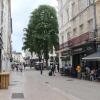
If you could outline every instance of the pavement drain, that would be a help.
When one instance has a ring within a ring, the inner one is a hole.
[[[22,93],[12,93],[12,99],[24,99],[24,94]]]
[[[65,80],[68,81],[74,81],[71,79],[67,79],[69,80]]]
[[[16,86],[18,84],[11,84],[8,86]]]
[[[46,82],[44,83],[49,84],[49,82]]]
[[[20,82],[18,81],[11,81],[14,82]]]

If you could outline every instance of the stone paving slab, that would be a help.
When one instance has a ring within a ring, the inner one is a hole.
[[[93,82],[81,80],[74,79],[66,77],[61,76],[57,73],[56,72],[56,76],[48,76],[48,72],[46,71],[43,72],[43,76],[42,74],[41,76],[39,71],[31,70],[33,71],[27,70],[29,71],[24,71],[23,73],[19,72],[11,72],[11,80],[10,85],[8,90],[0,90],[0,100],[33,100],[100,100],[100,83]],[[23,97],[25,98],[21,98],[17,96],[19,98],[12,98],[12,94],[15,93],[23,93]]]

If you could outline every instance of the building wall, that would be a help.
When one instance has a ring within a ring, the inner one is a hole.
[[[69,0],[71,1],[66,4],[68,5],[64,5],[60,11],[62,12],[59,12],[59,17],[62,13],[63,17],[62,15],[61,18],[58,19],[60,20],[62,19],[61,23],[59,23],[60,31],[59,29],[60,35],[60,44],[67,42],[69,40],[73,39],[75,37],[80,36],[80,35],[90,31],[88,25],[89,27],[88,23],[89,25],[89,21],[92,21],[92,19],[94,24],[94,19],[92,18],[94,18],[93,14],[94,14],[93,10],[93,6],[88,7],[89,5],[87,1],[89,0]],[[92,27],[91,31],[95,30],[94,29],[94,27],[90,26]],[[68,9],[69,14],[68,14],[67,13],[66,9]],[[69,15],[69,18],[67,18],[68,15]],[[80,1],[82,2],[79,2]],[[68,20],[69,19],[69,22]]]
[[[19,63],[23,63],[24,61],[22,54],[23,53],[17,52],[12,52],[13,63],[14,62]]]
[[[12,24],[11,19],[11,1],[9,0],[3,0],[3,25],[2,36],[3,42],[2,57],[2,70],[4,71],[9,70],[10,66],[11,51],[11,41],[12,27],[11,22]]]
[[[100,38],[100,0],[96,0],[96,11],[97,23],[98,34],[98,38],[99,36]],[[99,37],[98,40],[99,42],[100,40],[100,39]]]
[[[30,63],[30,59],[38,59],[38,57],[36,53],[35,55],[34,51],[32,55],[31,54],[28,50],[25,51],[25,55],[26,63],[29,64]],[[53,57],[54,61],[56,56],[57,56],[54,48],[53,47],[53,52],[51,53],[49,53],[48,65],[50,66],[51,57]]]
[[[100,0],[97,0],[99,3],[96,4],[96,9],[94,7],[93,1],[95,0],[57,0],[58,2],[58,7],[59,11],[58,12],[59,28],[59,42],[60,46],[59,55],[59,60],[61,60],[62,55],[60,54],[64,51],[66,51],[73,47],[80,45],[84,43],[86,43],[86,41],[93,40],[94,38],[94,33],[96,26],[96,24],[97,24],[98,29],[100,29],[99,26],[100,28]],[[96,11],[97,23],[96,22],[95,19],[95,11]],[[72,59],[70,59],[70,64],[72,61]],[[64,64],[60,64],[61,67]],[[63,62],[61,61],[60,61],[61,63]],[[98,32],[99,35],[99,30]]]

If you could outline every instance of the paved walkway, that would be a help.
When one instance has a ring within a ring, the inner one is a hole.
[[[69,78],[61,76],[58,74],[55,75],[57,76],[48,76],[48,72],[46,71],[42,74],[44,75],[40,75],[40,72],[38,71],[33,70],[31,71],[28,70],[21,73],[22,72],[11,72],[11,80],[10,85],[8,90],[0,90],[0,100],[33,100],[100,100],[100,83],[86,81],[74,79]]]

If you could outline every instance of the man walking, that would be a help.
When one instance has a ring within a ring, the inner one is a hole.
[[[55,76],[54,71],[55,73],[55,64],[53,63],[51,70],[53,75]]]

